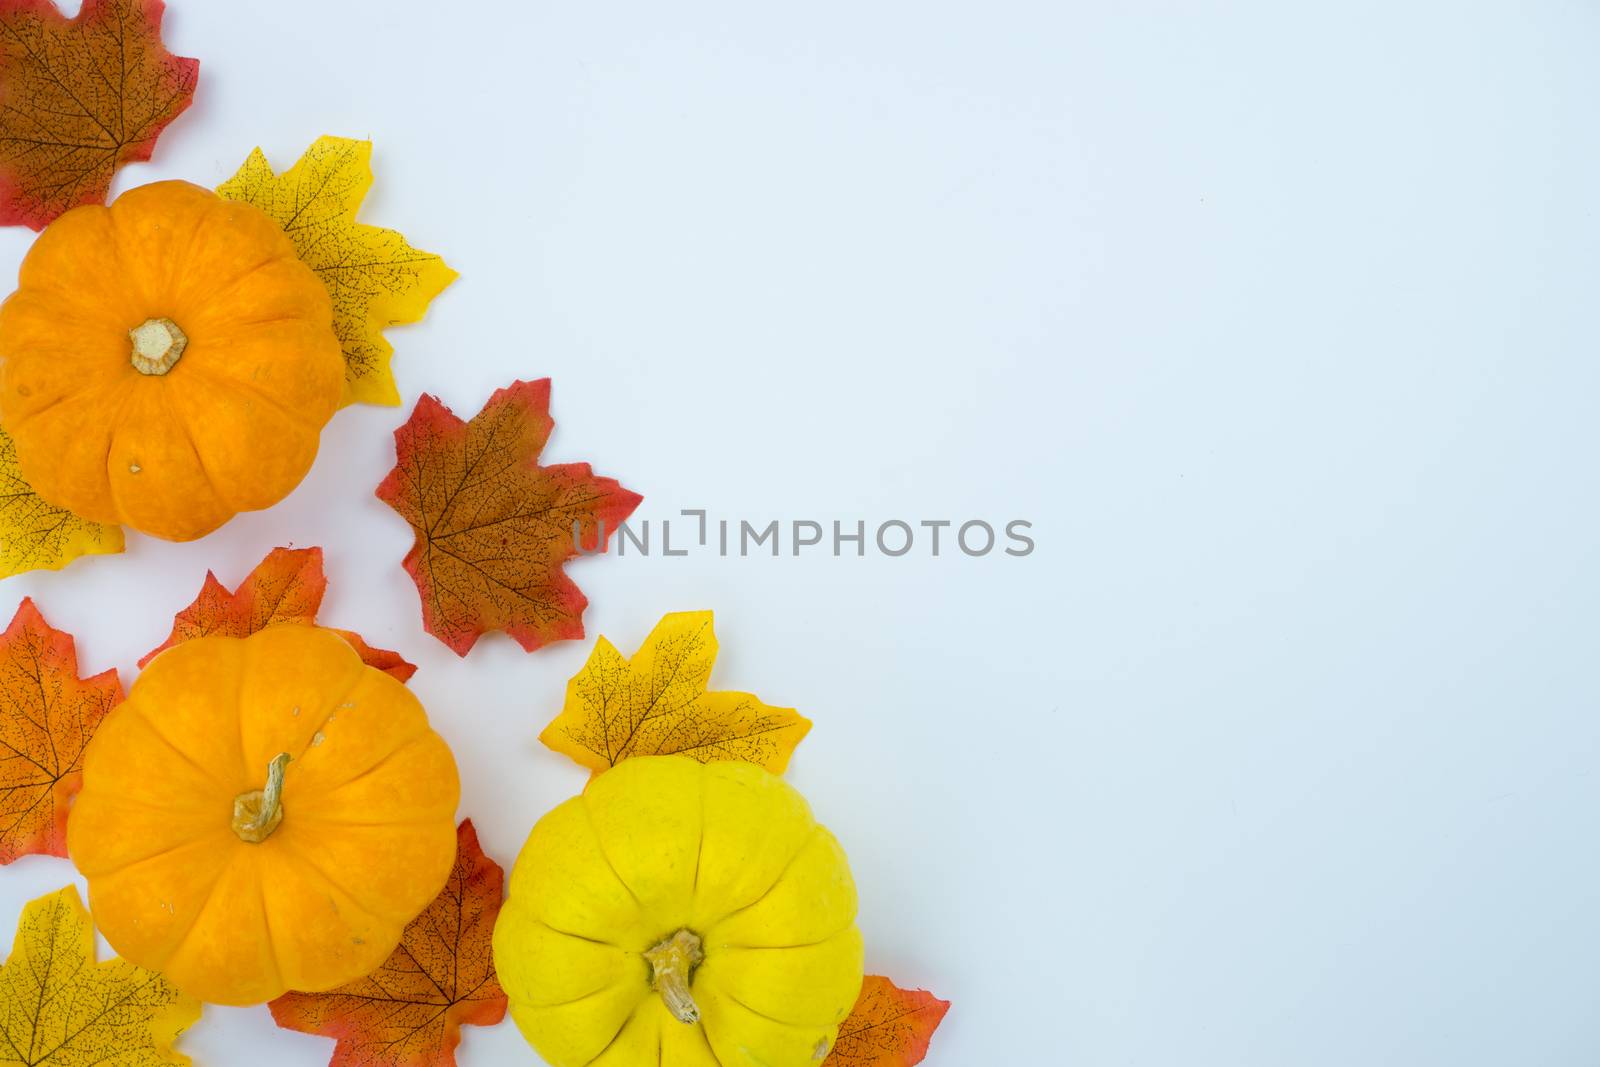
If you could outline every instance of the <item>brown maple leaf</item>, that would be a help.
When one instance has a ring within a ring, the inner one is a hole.
[[[840,1028],[832,1050],[823,1067],[911,1067],[925,1059],[932,1036],[951,1005],[923,990],[903,990],[883,976],[867,976],[855,1006]]]
[[[406,928],[399,946],[386,962],[367,977],[324,993],[289,993],[269,1003],[273,1018],[280,1027],[338,1039],[329,1067],[454,1067],[461,1024],[492,1026],[504,1017],[507,1001],[494,971],[491,936],[502,901],[503,870],[483,853],[470,819],[459,826],[456,863],[440,895]]]
[[[74,205],[104,202],[113,174],[122,163],[149,160],[159,133],[190,104],[198,74],[198,60],[173,56],[161,46],[159,30],[164,8],[163,0],[85,0],[77,17],[67,20],[50,0],[0,0],[0,224],[23,224],[37,230]]]
[[[414,527],[415,541],[403,564],[419,589],[425,629],[463,657],[483,633],[500,628],[530,652],[553,641],[583,637],[582,613],[588,600],[562,569],[579,552],[603,551],[607,539],[643,498],[610,479],[595,476],[587,463],[539,466],[537,460],[552,429],[549,378],[498,389],[471,422],[463,422],[435,397],[423,395],[405,424],[395,431],[397,462],[375,493]]]
[[[122,698],[123,692],[115,669],[84,679],[79,679],[73,637],[50,627],[32,602],[25,598],[0,640],[0,864],[6,864],[27,853],[66,857],[66,829],[69,799],[80,789],[83,750],[104,717]]]
[[[209,570],[197,598],[177,614],[169,638],[138,661],[141,669],[166,648],[194,638],[215,634],[242,638],[267,627],[283,623],[317,624],[317,615],[327,588],[321,548],[302,549],[274,548],[232,593]],[[369,646],[359,635],[338,629],[366,663],[390,674],[404,683],[417,669],[396,652]]]

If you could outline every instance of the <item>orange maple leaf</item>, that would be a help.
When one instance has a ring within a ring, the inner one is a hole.
[[[82,752],[103,718],[124,697],[117,673],[113,668],[85,680],[78,677],[74,640],[69,634],[50,628],[31,600],[25,597],[0,640],[0,864],[7,864],[27,853],[66,857],[66,828],[69,800],[81,787]]]
[[[302,549],[274,548],[232,593],[209,570],[196,600],[175,615],[173,627],[167,639],[138,662],[141,669],[163,650],[187,640],[214,634],[241,638],[281,622],[314,625],[327,587],[321,548]],[[366,663],[403,681],[408,681],[417,669],[396,652],[370,647],[360,636],[345,630],[335,630],[351,644]]]
[[[841,1026],[832,1051],[823,1067],[911,1067],[925,1058],[932,1035],[951,1005],[923,990],[910,991],[899,988],[883,976],[867,976],[855,1007]]]
[[[483,854],[470,819],[459,825],[456,863],[440,895],[406,928],[399,946],[386,962],[367,977],[323,993],[289,992],[268,1005],[279,1027],[338,1039],[329,1067],[454,1067],[461,1024],[491,1026],[503,1019],[508,1001],[493,970],[492,933],[502,901],[503,869]]]
[[[38,231],[67,209],[86,203],[103,203],[115,170],[124,163],[148,160],[163,128],[189,106],[198,76],[198,60],[173,56],[160,43],[163,0],[84,0],[80,13],[69,21],[51,0],[0,0],[0,224],[24,224]]]
[[[501,629],[529,652],[554,641],[583,637],[582,614],[588,600],[562,569],[565,562],[584,552],[603,551],[607,539],[643,498],[609,478],[596,477],[587,463],[539,466],[537,461],[554,425],[549,413],[550,380],[542,379],[497,390],[471,422],[463,422],[434,396],[422,395],[407,422],[395,431],[397,463],[375,492],[414,527],[415,541],[403,564],[419,589],[425,629],[463,657],[487,631]]]

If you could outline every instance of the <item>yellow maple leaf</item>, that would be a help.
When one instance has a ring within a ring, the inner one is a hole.
[[[82,555],[118,553],[124,549],[124,535],[120,526],[89,521],[48,503],[38,496],[22,477],[12,438],[0,429],[0,578],[36,569],[58,570]]]
[[[569,681],[563,710],[540,735],[542,743],[598,773],[628,757],[679,753],[704,762],[740,760],[758,764],[775,773],[782,773],[796,747],[810,729],[812,723],[791,709],[768,706],[749,693],[707,690],[718,648],[711,611],[672,613],[663,617],[631,660],[625,657],[605,638],[601,636],[583,669]]]
[[[287,170],[276,176],[261,148],[255,148],[237,173],[216,190],[224,198],[252,203],[279,221],[302,259],[322,278],[332,297],[335,329],[347,361],[344,402],[398,406],[400,399],[390,368],[393,349],[382,333],[385,326],[420,321],[432,300],[458,276],[439,256],[413,248],[399,232],[356,222],[356,214],[373,181],[370,142],[323,135]]]
[[[0,969],[0,1064],[22,1064],[32,1067],[143,1067],[154,1064],[189,1064],[191,1059],[173,1050],[172,1043],[181,1032],[201,1016],[200,1002],[177,991],[163,976],[119,959],[96,963],[93,927],[75,887],[69,886],[30,902],[22,912],[11,954]]]

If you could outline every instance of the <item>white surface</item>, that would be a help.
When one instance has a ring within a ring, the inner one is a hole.
[[[1596,320],[1600,15],[1585,3],[1058,3],[574,4],[171,0],[169,44],[203,61],[199,101],[117,188],[175,175],[215,185],[258,143],[283,167],[321,132],[373,137],[379,184],[363,215],[445,255],[463,275],[420,327],[391,330],[405,409],[352,409],[334,419],[313,475],[287,503],[182,547],[131,536],[128,553],[6,583],[4,609],[26,593],[77,639],[84,668],[133,670],[212,567],[231,586],[274,544],[324,545],[332,586],[324,617],[420,663],[414,683],[465,769],[464,803],[492,856],[509,863],[536,816],[581,786],[581,773],[535,743],[589,642],[528,655],[496,636],[462,662],[421,631],[415,593],[398,566],[411,532],[370,494],[393,460],[390,433],[425,389],[467,415],[511,377],[554,377],[552,461],[587,460],[645,495],[641,518],[701,506],[724,518],[1031,518],[1039,549],[1029,558],[628,558],[579,562],[589,629],[631,649],[664,611],[714,607],[724,648],[716,681],[799,707],[817,722],[790,773],[852,852],[871,968],[955,1001],[928,1063],[1240,1066],[1590,1064],[1600,1052],[1596,683]],[[210,1067],[325,1063],[332,1042],[274,1030],[265,1010],[208,1010],[182,1047]],[[66,861],[30,858],[0,873],[0,922],[73,875]],[[510,1023],[465,1034],[463,1067],[533,1061]],[[7,274],[30,237],[0,233]]]

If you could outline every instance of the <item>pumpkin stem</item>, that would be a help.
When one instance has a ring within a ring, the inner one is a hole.
[[[690,981],[695,969],[706,959],[706,953],[702,952],[700,938],[686,929],[681,929],[645,954],[646,960],[650,961],[650,984],[666,1003],[667,1009],[677,1021],[692,1025],[699,1021],[699,1009],[690,990]]]
[[[289,753],[281,753],[269,763],[265,789],[242,793],[235,799],[231,827],[237,836],[249,843],[261,843],[278,827],[283,817],[281,794],[286,768],[291,759]]]
[[[652,986],[661,996],[671,1014],[682,1023],[693,1024],[699,1021],[700,1011],[690,992],[690,986],[693,970],[704,960],[701,939],[689,930],[681,929],[643,954],[652,967]]]
[[[129,331],[132,348],[131,362],[135,369],[146,375],[158,376],[166,374],[179,359],[187,344],[187,336],[170,318],[150,318],[139,326]]]

